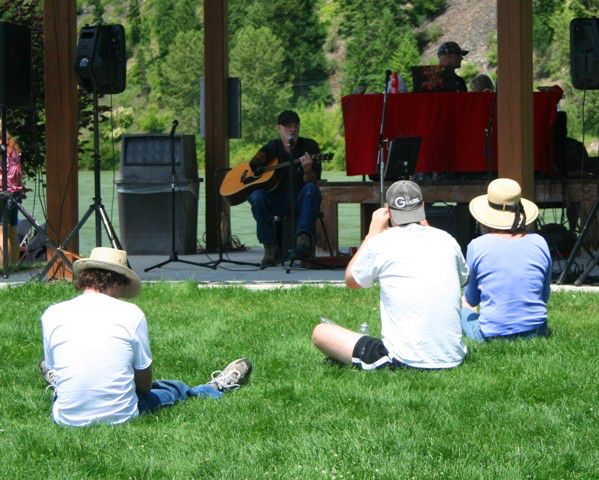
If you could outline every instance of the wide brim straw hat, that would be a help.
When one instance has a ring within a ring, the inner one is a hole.
[[[127,254],[124,250],[120,250],[107,247],[96,247],[91,252],[89,258],[84,258],[77,260],[73,263],[73,272],[75,277],[81,272],[88,269],[100,269],[114,272],[122,275],[129,280],[128,284],[122,286],[120,296],[124,298],[132,298],[139,294],[141,287],[141,281],[139,277],[133,270],[128,267]]]
[[[522,198],[520,185],[516,181],[506,178],[499,178],[494,180],[488,185],[487,194],[476,197],[470,201],[469,206],[470,214],[481,224],[491,228],[502,230],[511,230],[514,225],[515,218],[518,210],[520,210],[522,219],[516,226],[518,228],[532,223],[537,219],[539,211],[537,205],[532,201]]]

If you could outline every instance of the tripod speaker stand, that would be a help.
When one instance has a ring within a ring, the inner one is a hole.
[[[556,284],[563,284],[571,266],[574,262],[574,260],[578,251],[590,229],[590,225],[597,215],[599,208],[599,198],[597,198],[589,214],[586,219],[580,234],[572,250],[565,266]],[[576,279],[574,283],[576,286],[580,286],[591,272],[599,263],[599,250],[593,254],[593,258],[583,273]]]
[[[93,92],[93,117],[94,139],[94,195],[93,202],[78,223],[60,245],[61,250],[67,247],[75,237],[92,214],[95,213],[95,224],[96,246],[102,246],[102,228],[103,226],[113,248],[122,250],[123,248],[109,219],[101,199],[100,172],[99,133],[98,92]],[[50,260],[42,272],[42,275],[46,275],[54,263],[57,259],[57,253]],[[71,266],[71,262],[67,260],[66,264]]]
[[[172,123],[172,128],[170,133],[171,149],[171,252],[169,258],[166,260],[150,267],[144,269],[144,272],[148,272],[152,270],[163,266],[173,262],[178,262],[207,268],[216,269],[216,264],[213,262],[201,263],[180,259],[176,250],[176,223],[175,219],[176,185],[175,151],[175,131],[178,125],[178,121],[174,120]]]

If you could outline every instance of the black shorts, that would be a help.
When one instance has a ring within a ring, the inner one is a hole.
[[[352,364],[355,368],[359,368],[363,370],[370,370],[384,368],[405,368],[419,370],[437,370],[435,369],[428,369],[411,366],[389,356],[389,353],[381,338],[376,338],[365,335],[358,340],[352,353]]]

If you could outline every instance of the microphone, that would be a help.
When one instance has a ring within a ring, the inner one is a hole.
[[[288,136],[288,145],[291,146],[295,144],[297,142],[298,138],[296,135],[292,134]]]
[[[178,120],[173,120],[172,125],[171,131],[170,132],[170,136],[173,137],[175,133],[175,131],[179,123]]]

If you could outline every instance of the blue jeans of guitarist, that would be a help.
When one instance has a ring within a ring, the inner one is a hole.
[[[290,214],[289,192],[269,191],[259,189],[252,192],[248,198],[254,218],[257,224],[257,237],[261,244],[271,244],[275,242],[275,237],[273,221],[273,216],[286,216]],[[302,232],[309,234],[313,239],[315,226],[316,216],[320,208],[321,198],[321,193],[316,183],[306,183],[296,196],[295,200],[296,224],[296,235]]]

